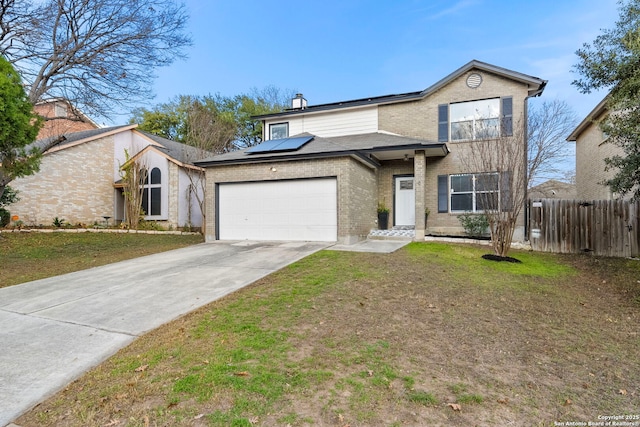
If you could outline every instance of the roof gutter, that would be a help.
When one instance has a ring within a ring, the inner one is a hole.
[[[352,156],[363,161],[370,166],[377,167],[381,165],[379,161],[371,156],[377,152],[405,150],[423,150],[431,148],[441,149],[444,157],[450,152],[446,143],[439,143],[430,145],[418,144],[414,144],[398,146],[386,146],[355,150],[350,150],[302,154],[294,154],[265,157],[259,157],[255,155],[244,158],[238,158],[227,160],[205,160],[193,162],[196,166],[201,167],[231,166],[236,165],[287,161],[294,160],[303,160],[329,158],[344,157]]]

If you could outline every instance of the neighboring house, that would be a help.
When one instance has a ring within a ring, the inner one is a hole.
[[[615,170],[605,171],[606,165],[604,159],[623,154],[623,149],[614,144],[608,142],[608,136],[600,129],[600,124],[606,117],[608,113],[606,106],[607,97],[605,97],[587,116],[568,137],[566,141],[572,141],[576,143],[576,179],[577,199],[584,200],[609,200],[617,198],[608,186],[602,183],[606,180],[612,178],[615,174]]]
[[[11,205],[10,212],[28,225],[50,225],[55,217],[72,224],[104,224],[108,216],[111,226],[125,220],[124,199],[120,168],[127,161],[127,155],[135,159],[148,170],[149,176],[145,185],[143,207],[146,214],[145,219],[155,221],[166,227],[201,227],[202,215],[191,188],[201,188],[198,195],[202,197],[203,185],[192,185],[189,174],[197,180],[199,175],[203,177],[202,169],[193,165],[193,161],[206,156],[201,150],[137,130],[135,124],[70,133],[64,136],[36,141],[37,146],[48,147],[42,159],[39,173],[12,181],[11,186],[19,192],[20,201]]]
[[[257,117],[263,121],[264,142],[256,147],[220,155],[195,163],[207,169],[206,239],[305,240],[334,241],[350,243],[366,238],[370,230],[377,227],[377,206],[384,203],[390,210],[390,224],[415,229],[416,240],[424,239],[425,233],[446,235],[461,234],[463,230],[457,216],[467,211],[478,212],[476,180],[479,174],[496,172],[463,169],[459,152],[478,138],[499,136],[501,128],[509,136],[517,119],[525,119],[527,98],[541,94],[547,81],[478,61],[471,61],[425,90],[421,91],[312,106],[300,95],[293,99],[292,110]],[[520,218],[516,239],[524,237],[524,218]],[[498,193],[499,179],[489,180],[497,187],[484,190]],[[428,230],[425,226],[425,209],[429,209]],[[471,136],[465,136],[463,130],[471,131]]]
[[[43,125],[38,134],[38,140],[86,130],[99,129],[99,125],[75,108],[67,100],[59,99],[53,99],[37,103],[34,107],[34,111],[40,116],[44,118]]]
[[[576,185],[551,179],[529,189],[528,195],[529,199],[535,200],[536,199],[546,199],[544,198],[556,199],[573,200],[577,198]]]

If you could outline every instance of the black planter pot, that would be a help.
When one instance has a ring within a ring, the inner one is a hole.
[[[378,223],[379,229],[383,230],[387,230],[388,228],[388,221],[389,213],[387,212],[378,212]]]

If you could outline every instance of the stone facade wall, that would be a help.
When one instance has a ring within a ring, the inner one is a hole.
[[[169,162],[169,189],[168,194],[169,212],[168,221],[171,226],[175,228],[184,224],[178,224],[179,212],[180,207],[185,204],[185,200],[180,200],[181,196],[184,199],[184,195],[179,195],[179,168],[175,163]]]
[[[20,201],[7,207],[12,215],[18,215],[26,225],[51,225],[54,218],[63,219],[72,224],[80,223],[90,225],[95,221],[104,222],[103,216],[115,217],[114,206],[113,165],[113,137],[107,137],[102,139],[61,150],[43,156],[39,173],[15,180],[9,185],[19,191]]]
[[[216,231],[216,184],[284,180],[289,179],[337,177],[338,235],[338,241],[346,243],[353,242],[364,238],[375,224],[375,205],[376,183],[375,172],[349,157],[327,159],[289,161],[285,162],[269,162],[246,165],[238,165],[220,166],[213,168],[207,168],[206,175],[206,241],[215,241]],[[272,167],[277,170],[272,171]]]
[[[576,143],[576,182],[577,198],[583,200],[609,200],[614,198],[610,188],[601,182],[614,176],[614,171],[605,171],[605,164],[604,159],[619,154],[623,154],[622,149],[616,145],[606,142],[598,123],[592,123],[578,137]]]

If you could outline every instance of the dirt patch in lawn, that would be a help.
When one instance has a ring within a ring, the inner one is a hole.
[[[60,426],[105,425],[115,426],[206,425],[324,426],[417,425],[473,426],[478,425],[549,426],[568,421],[597,422],[599,416],[637,415],[640,396],[640,336],[640,261],[632,260],[510,252],[523,263],[498,263],[481,259],[487,248],[460,245],[414,244],[388,255],[323,251],[147,335],[17,421],[20,426]]]

